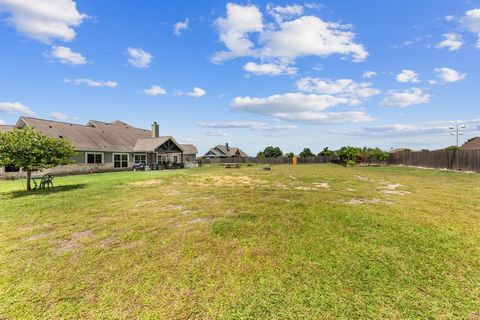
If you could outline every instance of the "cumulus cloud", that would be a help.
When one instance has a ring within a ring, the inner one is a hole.
[[[298,5],[276,6],[268,3],[267,8],[267,13],[272,16],[277,23],[280,23],[285,20],[289,20],[303,14],[304,10],[303,6],[299,5]]]
[[[418,75],[415,71],[406,69],[405,69],[395,77],[398,82],[405,83],[417,83],[421,81],[418,79]]]
[[[176,94],[178,95],[182,95],[196,97],[196,98],[201,97],[206,95],[206,91],[201,88],[197,87],[195,87],[191,90],[193,91],[187,92],[177,91]]]
[[[442,81],[447,82],[456,82],[462,80],[466,78],[467,74],[463,74],[453,69],[445,67],[441,67],[443,68],[435,68],[434,70],[437,75]]]
[[[232,121],[227,121],[205,122],[200,122],[196,124],[202,127],[222,129],[237,129],[242,128],[251,129],[257,131],[278,131],[289,130],[297,128],[297,126],[289,124],[283,125],[274,125],[264,122],[255,121],[239,120]]]
[[[460,20],[461,23],[465,29],[477,35],[478,39],[478,41],[476,46],[480,49],[480,8],[476,8],[478,9],[473,9],[466,12],[465,14]]]
[[[363,73],[362,76],[365,79],[367,79],[377,76],[377,73],[373,71],[367,71]]]
[[[0,125],[6,125],[6,121],[5,121],[1,119],[0,120]]]
[[[254,62],[249,62],[244,65],[243,69],[248,72],[253,73],[257,75],[269,75],[273,76],[280,75],[289,75],[296,74],[298,68],[290,67],[285,64],[268,63],[258,64]]]
[[[372,84],[364,82],[358,83],[351,79],[341,79],[335,80],[307,77],[297,80],[296,85],[299,90],[307,92],[312,92],[320,94],[341,95],[339,96],[366,98],[376,95],[380,93],[379,89],[371,88]]]
[[[264,17],[258,8],[253,5],[242,6],[236,4],[228,3],[226,17],[217,18],[216,23],[220,39],[228,50],[216,52],[211,60],[218,63],[231,58],[248,56],[260,58],[264,60],[275,60],[287,63],[293,63],[297,58],[310,55],[324,57],[336,54],[352,57],[354,61],[364,60],[369,54],[362,45],[354,41],[355,35],[350,25],[325,21],[315,16],[300,16],[303,12],[300,6],[288,6],[284,7],[272,6],[267,7],[268,13],[274,16],[275,22],[264,24]],[[251,34],[256,34],[256,42],[252,40]]]
[[[181,35],[183,31],[188,29],[189,25],[189,19],[187,18],[182,22],[177,22],[174,26],[174,35],[179,36]]]
[[[0,3],[0,12],[6,12],[8,15],[5,21],[19,32],[30,38],[46,43],[56,40],[70,41],[74,39],[76,35],[74,28],[79,26],[88,15],[79,12],[76,7],[76,3],[72,0],[23,0],[19,1],[9,0],[2,0]]]
[[[143,90],[143,92],[144,94],[152,96],[163,95],[167,94],[167,90],[162,87],[157,85],[153,85],[148,88]]]
[[[58,112],[54,112],[50,114],[50,117],[56,120],[64,121],[69,119],[71,118],[67,115],[63,113]]]
[[[0,102],[0,112],[16,113],[20,113],[28,115],[34,115],[35,113],[28,107],[19,102]]]
[[[429,103],[431,99],[431,95],[425,93],[419,88],[413,88],[403,91],[397,91],[393,90],[389,92],[388,96],[384,98],[384,99],[380,104],[380,106],[390,106],[407,107],[413,105]]]
[[[308,94],[300,93],[284,93],[261,98],[253,97],[237,97],[232,100],[230,104],[234,110],[271,116],[280,120],[293,121],[302,121],[314,123],[331,123],[354,122],[359,122],[372,121],[371,117],[362,111],[336,112],[323,112],[328,108],[335,106],[356,104],[356,101],[345,97],[340,97],[329,95]]]
[[[118,83],[114,81],[93,80],[86,78],[81,78],[73,79],[65,78],[63,82],[71,84],[77,86],[78,86],[83,84],[88,86],[89,87],[107,87],[112,88],[117,87]]]
[[[53,46],[51,53],[51,56],[56,59],[58,59],[61,63],[65,64],[74,65],[82,65],[86,64],[86,58],[81,54],[77,52],[72,51],[71,48],[60,46]]]
[[[446,33],[448,34],[443,34],[444,40],[437,44],[435,48],[447,48],[449,52],[450,51],[454,51],[460,49],[463,45],[463,43],[462,36],[458,34],[454,33]]]
[[[127,50],[129,64],[135,67],[142,68],[148,68],[153,57],[151,54],[139,48],[133,48],[129,47]]]

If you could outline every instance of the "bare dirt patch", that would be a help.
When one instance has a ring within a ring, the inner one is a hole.
[[[365,199],[353,198],[346,201],[345,200],[345,204],[352,205],[374,204],[384,203],[388,204],[392,204],[391,202],[382,200],[382,199],[377,198]]]
[[[255,186],[262,185],[266,183],[266,181],[259,179],[247,176],[228,176],[214,176],[202,177],[198,179],[191,181],[187,182],[188,185],[201,186],[219,186],[227,187],[250,186]]]
[[[78,242],[81,240],[90,237],[93,233],[89,230],[85,230],[85,231],[73,233],[68,239],[62,240],[60,241],[56,250],[57,253],[61,253],[71,251],[78,249],[82,247],[81,243]]]
[[[160,179],[154,179],[150,180],[140,181],[129,183],[128,185],[139,187],[146,187],[158,185],[165,185],[165,181]]]
[[[36,234],[31,236],[26,239],[28,241],[32,241],[48,238],[50,234],[49,232],[44,232],[42,233]]]
[[[358,180],[363,182],[370,181],[369,178],[368,178],[364,176],[358,175],[355,176],[357,179]]]
[[[381,192],[385,194],[392,195],[399,195],[403,196],[411,193],[408,191],[402,190],[398,190],[398,188],[402,187],[402,185],[398,183],[391,183],[387,181],[383,181],[385,182],[382,182]]]

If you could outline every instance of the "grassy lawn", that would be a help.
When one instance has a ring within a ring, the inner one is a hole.
[[[229,169],[210,167],[174,171],[112,173],[55,178],[56,191],[25,194],[20,181],[0,182],[0,319],[29,318],[165,319],[216,318],[229,319],[422,318],[448,319],[453,318],[480,319],[480,175],[394,167],[368,168],[346,168],[329,165],[284,165],[265,172],[258,166]]]

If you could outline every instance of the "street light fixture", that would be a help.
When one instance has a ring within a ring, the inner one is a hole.
[[[464,135],[464,133],[459,130],[462,129],[463,129],[467,127],[463,124],[456,124],[454,125],[449,127],[451,134],[456,136],[456,169],[458,172],[459,168],[459,162],[458,160],[459,156],[459,136]]]

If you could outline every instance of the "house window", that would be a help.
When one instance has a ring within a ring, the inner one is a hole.
[[[99,164],[103,163],[103,153],[86,153],[86,163],[91,164]]]
[[[128,166],[128,154],[114,154],[113,156],[114,168],[127,168]]]
[[[159,164],[162,164],[167,162],[167,158],[166,155],[158,155],[157,160]]]
[[[139,163],[146,164],[146,155],[144,154],[135,154],[134,157],[134,163],[138,164]]]
[[[174,163],[178,163],[178,156],[176,155],[173,156],[173,161]]]
[[[20,171],[19,168],[12,166],[7,165],[6,167],[5,165],[5,172],[18,172]]]

